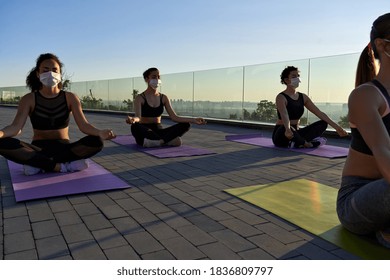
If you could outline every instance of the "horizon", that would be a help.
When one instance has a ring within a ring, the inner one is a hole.
[[[209,1],[202,0],[188,3],[176,0],[169,0],[152,4],[126,1],[90,0],[81,1],[71,0],[61,3],[44,0],[31,1],[25,0],[0,2],[0,23],[3,27],[0,31],[3,44],[0,50],[0,60],[2,64],[0,71],[0,87],[23,85],[28,72],[34,65],[39,54],[49,52],[57,54],[65,66],[64,70],[76,82],[141,76],[143,71],[152,66],[157,66],[163,74],[171,74],[300,60],[311,58],[334,56],[360,52],[369,41],[369,32],[373,21],[380,15],[389,11],[390,5],[386,0],[376,0],[375,4],[360,0],[336,1],[310,1],[298,0],[292,3],[271,3],[254,0],[245,0],[238,3],[219,0]],[[357,10],[350,8],[358,6]]]

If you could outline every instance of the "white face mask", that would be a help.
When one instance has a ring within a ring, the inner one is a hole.
[[[54,87],[58,85],[61,81],[61,74],[59,73],[49,71],[47,72],[41,73],[39,76],[41,83],[47,87]]]
[[[150,81],[149,79],[149,84],[153,89],[157,89],[161,84],[161,80],[159,79],[151,79]]]
[[[300,80],[297,76],[296,78],[291,78],[291,81],[290,85],[294,88],[298,88],[299,86]]]

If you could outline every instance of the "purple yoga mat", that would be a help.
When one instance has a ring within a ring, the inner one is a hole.
[[[107,190],[128,188],[130,187],[127,183],[94,162],[90,160],[89,168],[82,171],[71,173],[39,173],[35,175],[29,176],[24,175],[22,165],[9,161],[8,164],[16,200],[17,202],[21,201],[44,198],[83,193]]]
[[[180,157],[193,156],[204,155],[215,154],[211,151],[210,150],[183,145],[178,147],[168,146],[157,147],[149,148],[140,147],[140,146],[136,144],[134,137],[129,135],[120,135],[115,138],[110,140],[118,144],[126,146],[159,158],[165,158]]]
[[[282,148],[274,146],[271,138],[263,137],[259,134],[251,134],[247,135],[227,135],[225,140],[231,141],[254,145],[264,147],[276,149],[281,150],[285,150],[307,154],[322,157],[333,158],[346,157],[348,153],[348,148],[341,147],[328,145],[324,145],[317,148]]]

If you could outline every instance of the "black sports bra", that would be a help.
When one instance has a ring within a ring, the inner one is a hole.
[[[141,116],[144,117],[159,117],[163,114],[164,110],[163,99],[163,94],[160,93],[160,103],[158,107],[152,107],[149,105],[145,96],[143,92],[141,95],[144,100],[144,103],[141,108]]]
[[[366,143],[363,138],[359,131],[353,123],[350,123],[351,133],[352,138],[351,141],[351,145],[350,143],[351,148],[362,153],[369,155],[373,155],[373,154],[371,150]],[[372,84],[381,92],[382,96],[386,99],[387,106],[386,110],[382,116],[382,120],[384,124],[389,135],[390,135],[390,112],[389,107],[390,101],[390,97],[387,91],[379,81],[373,79]],[[366,85],[371,85],[369,84],[364,84],[361,86]]]
[[[30,120],[33,128],[39,130],[53,130],[65,128],[69,125],[69,121],[70,111],[67,104],[66,95],[65,91],[61,90],[57,96],[53,98],[47,98],[42,95],[39,91],[34,92],[35,98],[35,105],[33,110],[30,116]]]
[[[281,94],[286,98],[287,102],[286,108],[288,113],[289,119],[292,120],[299,120],[302,116],[304,112],[304,101],[303,94],[299,92],[298,91],[298,95],[299,95],[297,100],[292,99],[292,98],[283,92],[279,93]],[[281,116],[279,111],[277,111],[278,119],[281,120]]]

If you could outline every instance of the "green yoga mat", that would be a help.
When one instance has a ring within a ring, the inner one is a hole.
[[[363,259],[375,260],[380,259],[390,259],[390,250],[383,247],[376,242],[376,240],[356,235],[349,232],[341,226],[336,213],[336,205],[337,189],[312,181],[301,179],[283,182],[224,190],[228,193],[250,203],[260,207],[326,240]]]

